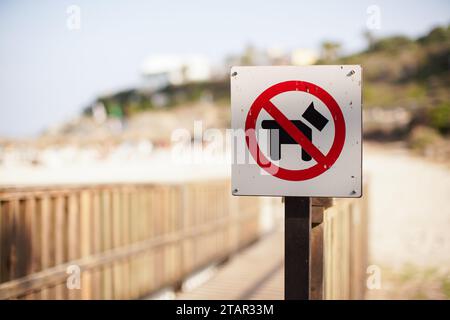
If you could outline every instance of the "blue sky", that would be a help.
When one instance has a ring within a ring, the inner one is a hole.
[[[366,29],[367,9],[369,5],[378,5],[381,11],[381,29],[374,32],[378,36],[401,34],[415,36],[422,35],[435,25],[450,23],[450,1],[318,1],[253,1],[238,0],[216,1],[131,1],[79,1],[40,1],[0,0],[0,136],[23,137],[35,135],[47,127],[67,120],[77,114],[100,93],[130,87],[139,83],[139,68],[146,56],[153,54],[182,54],[194,53],[203,54],[218,62],[227,54],[238,53],[249,43],[259,47],[304,48],[318,49],[322,41],[329,40],[341,42],[346,52],[357,51],[365,46],[362,34]],[[81,10],[81,30],[70,31],[66,26],[68,15],[66,10],[69,5],[78,5]]]

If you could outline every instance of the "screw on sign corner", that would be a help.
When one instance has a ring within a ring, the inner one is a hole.
[[[238,73],[236,72],[234,72],[230,75],[233,77],[237,76]]]
[[[238,189],[233,189],[232,193],[234,194],[238,193]]]

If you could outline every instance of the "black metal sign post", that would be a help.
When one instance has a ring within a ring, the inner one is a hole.
[[[311,257],[310,247],[311,227],[311,197],[285,197],[285,300],[308,300],[310,297],[310,281],[311,269],[310,265]]]

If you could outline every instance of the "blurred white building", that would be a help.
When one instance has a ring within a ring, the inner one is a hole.
[[[199,55],[184,56],[168,55],[155,55],[147,58],[142,65],[142,72],[146,87],[152,89],[157,89],[169,85],[178,85],[191,82],[210,81],[211,73],[211,67],[207,58]]]
[[[313,50],[307,49],[296,49],[291,52],[291,64],[294,65],[300,66],[305,65],[311,65],[317,62],[317,61],[319,57],[318,53]]]

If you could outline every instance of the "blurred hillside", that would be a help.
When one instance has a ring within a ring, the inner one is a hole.
[[[450,75],[449,71],[450,55],[450,26],[434,28],[426,35],[417,39],[412,39],[402,36],[396,36],[375,41],[370,34],[366,34],[369,44],[366,51],[350,56],[338,59],[338,63],[349,64],[361,64],[364,69],[364,108],[403,108],[408,110],[412,117],[408,129],[420,125],[425,125],[435,129],[444,135],[450,133]]]
[[[363,66],[364,83],[363,88],[364,138],[383,142],[390,141],[398,141],[420,153],[433,159],[447,161],[450,157],[450,145],[448,137],[450,133],[450,25],[433,28],[428,34],[416,39],[400,36],[377,39],[369,32],[364,34],[368,44],[367,49],[362,52],[349,56],[339,57],[340,44],[331,42],[324,43],[322,58],[318,64],[359,64]]]
[[[450,25],[435,28],[425,35],[416,39],[399,36],[377,39],[371,33],[366,33],[367,49],[359,53],[342,57],[340,43],[324,42],[320,55],[305,49],[295,49],[288,53],[277,50],[261,50],[249,45],[241,54],[227,57],[219,68],[213,69],[203,57],[181,59],[163,56],[146,61],[142,84],[138,87],[99,96],[76,119],[49,129],[36,140],[21,142],[27,146],[38,147],[73,145],[82,148],[86,146],[113,149],[122,144],[150,144],[157,148],[169,146],[171,134],[177,127],[193,131],[193,123],[197,120],[203,120],[203,130],[210,128],[226,129],[230,123],[229,96],[229,67],[233,65],[283,65],[328,64],[360,64],[363,68],[364,83],[363,88],[364,138],[383,142],[396,141],[434,159],[450,160],[450,75],[449,71],[450,55]],[[18,141],[1,141],[4,150],[16,146]]]
[[[365,34],[368,44],[365,51],[350,56],[340,57],[338,43],[327,42],[323,44],[321,57],[316,64],[361,64],[364,69],[364,109],[374,109],[367,113],[366,136],[370,138],[381,138],[398,139],[407,138],[411,131],[421,125],[432,129],[425,132],[431,136],[447,135],[450,131],[450,75],[449,71],[450,51],[450,26],[434,28],[427,34],[417,39],[412,39],[402,36],[395,36],[376,40],[369,32]],[[221,107],[228,105],[229,97],[228,75],[224,73],[209,81],[184,83],[180,85],[168,85],[156,90],[134,89],[99,98],[97,102],[104,106],[109,117],[128,118],[147,110],[169,110],[180,105],[206,103]],[[256,49],[250,47],[241,56],[227,59],[228,67],[232,64],[240,64],[255,65],[263,63],[278,64],[288,64],[293,62],[282,56],[266,61]],[[85,115],[92,115],[94,109],[90,107],[85,110]],[[222,120],[214,126],[221,127],[229,122]]]

